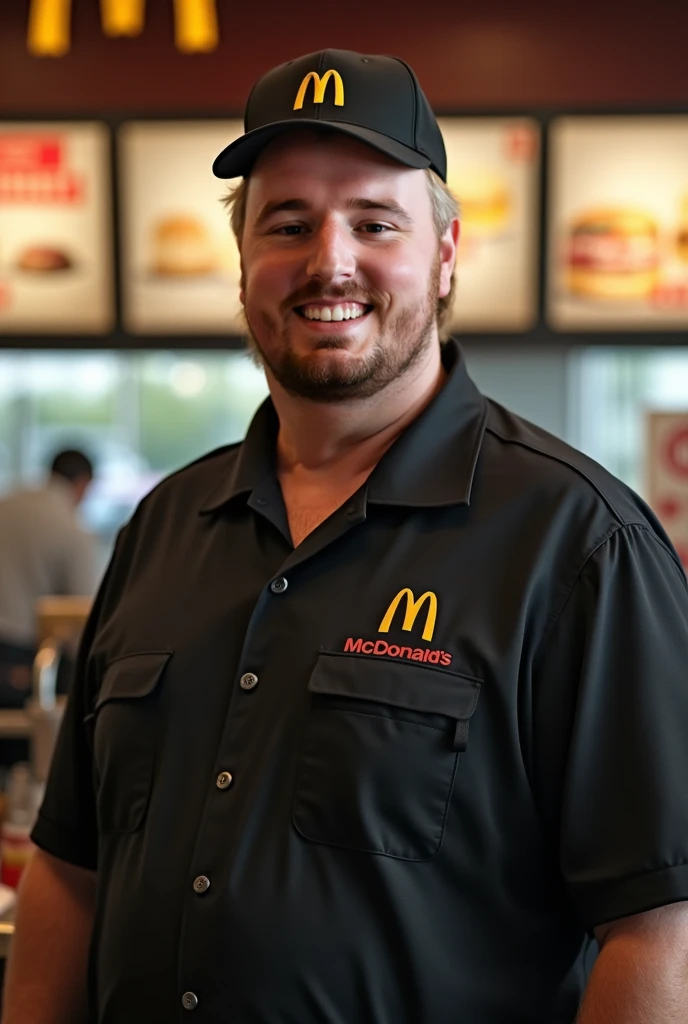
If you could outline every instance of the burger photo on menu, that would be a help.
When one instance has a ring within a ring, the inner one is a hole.
[[[210,231],[198,217],[180,214],[164,217],[155,223],[152,233],[152,269],[155,274],[167,277],[196,277],[210,274],[217,270],[217,257]]]
[[[643,210],[630,207],[609,207],[585,211],[575,218],[571,225],[565,258],[567,269],[566,278],[569,292],[582,298],[606,301],[646,299],[653,294],[659,279],[661,257],[659,228],[654,218]]]
[[[450,172],[448,184],[460,203],[462,228],[464,234],[488,239],[497,238],[508,229],[511,216],[513,203],[508,184],[503,174],[497,169],[489,167],[466,167]]]
[[[63,246],[45,245],[31,245],[22,250],[16,262],[16,266],[18,270],[32,273],[45,274],[70,270],[75,267],[75,259]]]

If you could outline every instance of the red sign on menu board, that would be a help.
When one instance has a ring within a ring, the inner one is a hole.
[[[0,136],[0,173],[38,173],[48,171],[56,171],[60,168],[63,158],[63,149],[60,137],[26,134]]]
[[[66,166],[65,149],[61,137],[53,135],[39,135],[26,133],[0,136],[0,203],[13,204],[31,203],[52,204],[71,204],[83,202],[84,197],[84,178]]]

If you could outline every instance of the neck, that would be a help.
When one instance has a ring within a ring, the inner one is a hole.
[[[364,399],[333,403],[318,403],[285,392],[267,370],[267,376],[271,394],[280,422],[277,444],[278,472],[282,475],[300,471],[325,476],[332,473],[354,477],[371,471],[384,453],[404,430],[426,407],[442,387],[446,375],[441,363],[439,345],[434,345],[426,352],[422,361],[414,366],[410,372],[386,387],[383,391]]]

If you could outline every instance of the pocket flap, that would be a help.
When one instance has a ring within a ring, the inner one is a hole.
[[[98,695],[96,709],[110,700],[132,698],[140,698],[148,695],[156,688],[165,667],[171,656],[171,651],[139,653],[128,655],[118,659],[106,668]]]
[[[308,684],[309,691],[319,693],[369,700],[423,712],[444,715],[455,719],[466,720],[472,716],[477,704],[481,683],[475,678],[412,662],[396,663],[383,658],[360,657],[355,655],[326,653],[320,654]]]

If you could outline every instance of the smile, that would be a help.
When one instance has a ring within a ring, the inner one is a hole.
[[[327,305],[307,304],[296,308],[297,314],[306,319],[324,322],[336,322],[361,318],[373,308],[356,302],[348,302],[331,306]]]

